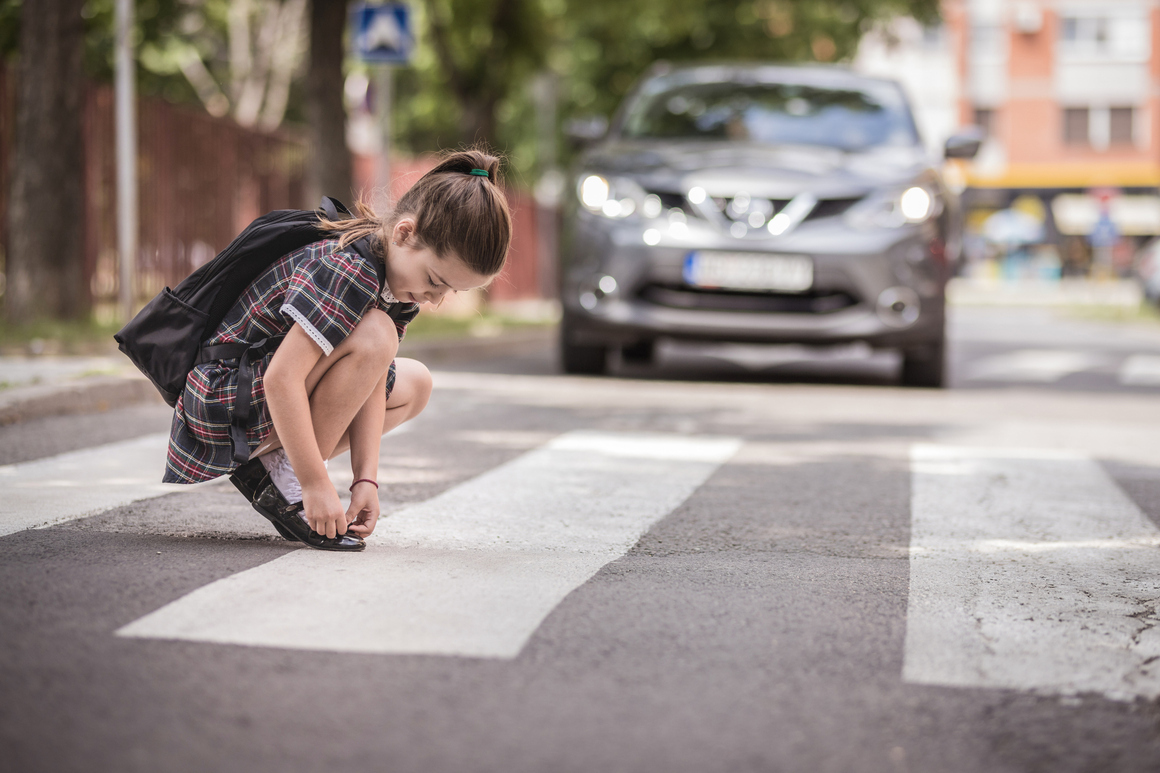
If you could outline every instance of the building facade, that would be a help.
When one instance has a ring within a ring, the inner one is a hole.
[[[959,179],[974,231],[980,231],[988,216],[1011,205],[1043,220],[1043,241],[1056,247],[1064,272],[1125,271],[1136,247],[1160,231],[1160,84],[1160,0],[944,0],[942,28],[925,30],[911,20],[902,20],[867,37],[854,66],[859,70],[899,78],[907,87],[929,144],[935,148],[958,127],[974,124],[986,130],[988,139],[975,161],[947,171]]]

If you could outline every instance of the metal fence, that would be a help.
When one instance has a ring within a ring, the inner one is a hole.
[[[304,207],[305,142],[288,132],[268,134],[247,130],[227,120],[216,119],[202,112],[147,98],[139,102],[139,156],[140,226],[135,293],[140,300],[149,299],[167,285],[174,285],[225,247],[252,219],[271,209]],[[110,302],[117,297],[116,222],[113,92],[109,87],[91,88],[86,103],[86,244],[85,269],[95,304]]]

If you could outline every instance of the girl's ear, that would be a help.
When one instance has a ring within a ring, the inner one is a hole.
[[[404,217],[399,220],[392,229],[392,243],[397,244],[403,244],[414,234],[415,226],[416,225],[414,219],[410,217]]]

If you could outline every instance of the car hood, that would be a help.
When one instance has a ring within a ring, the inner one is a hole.
[[[594,148],[583,156],[582,165],[585,170],[632,177],[649,189],[681,191],[693,186],[703,187],[711,196],[731,196],[741,191],[754,195],[783,200],[807,191],[821,198],[859,197],[876,188],[905,184],[932,170],[929,156],[922,147],[882,147],[859,151],[845,151],[828,147],[797,145],[769,146],[733,142],[707,143],[703,141],[675,143],[616,141]]]

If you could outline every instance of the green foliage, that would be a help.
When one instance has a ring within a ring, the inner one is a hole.
[[[10,58],[18,51],[20,28],[20,18],[21,0],[0,0],[0,62]]]
[[[141,54],[137,76],[139,94],[161,97],[171,102],[198,104],[195,92],[177,69],[147,67],[149,50],[180,34],[182,22],[190,11],[189,4],[180,0],[137,0],[135,7],[135,41]],[[112,82],[115,56],[115,0],[88,0],[83,11],[86,21],[86,71],[95,81]]]

